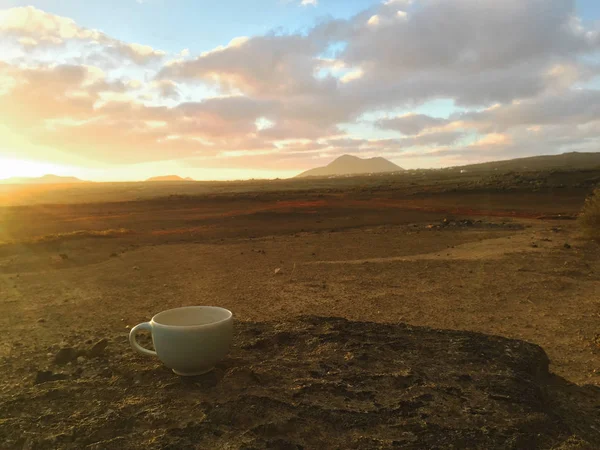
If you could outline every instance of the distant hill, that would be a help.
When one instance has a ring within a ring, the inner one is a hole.
[[[309,170],[298,175],[296,178],[305,177],[323,177],[336,176],[353,175],[373,173],[382,173],[403,171],[405,170],[382,157],[378,157],[367,159],[363,159],[355,156],[347,155],[342,155],[326,166]]]
[[[514,171],[519,171],[559,169],[573,169],[577,170],[584,169],[590,169],[600,167],[600,152],[591,152],[587,153],[575,152],[571,152],[557,155],[550,155],[520,158],[508,160],[474,164],[460,167],[460,169],[471,171],[487,171],[491,170]]]
[[[41,177],[36,178],[20,177],[14,177],[6,179],[0,180],[0,184],[67,184],[80,183],[84,183],[86,182],[75,177],[65,177],[48,174]]]
[[[162,176],[152,177],[146,180],[148,182],[157,182],[176,181],[195,181],[191,178],[187,177],[188,178],[183,178],[179,176],[175,175],[170,175],[166,176]]]

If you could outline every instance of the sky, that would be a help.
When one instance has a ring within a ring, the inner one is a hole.
[[[0,0],[0,179],[15,176],[39,176],[50,173],[98,181],[140,180],[169,173],[204,180],[290,177],[310,168],[325,165],[344,153],[364,157],[382,156],[405,168],[437,168],[495,160],[572,151],[598,151],[600,138],[600,2],[593,0],[247,0],[101,0]]]

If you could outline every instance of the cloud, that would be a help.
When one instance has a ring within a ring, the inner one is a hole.
[[[106,50],[113,53],[118,56],[132,61],[138,64],[144,64],[150,61],[162,58],[166,53],[162,51],[153,49],[152,47],[135,43],[128,44],[118,41],[112,41],[106,45]]]
[[[153,83],[153,84],[158,90],[161,98],[166,99],[178,100],[181,95],[177,83],[170,80],[160,80]]]
[[[568,124],[573,125],[582,125],[596,121],[600,118],[600,90],[592,89],[581,89],[579,90],[568,90],[558,95],[550,95],[496,106],[483,111],[463,114],[457,117],[462,121],[471,123],[477,128],[502,132],[515,127],[524,127]]]
[[[224,91],[238,90],[246,94],[264,97],[288,94],[300,94],[308,90],[317,90],[321,83],[313,77],[313,69],[316,63],[314,56],[320,49],[319,45],[307,37],[296,35],[281,36],[277,35],[267,35],[252,38],[240,37],[231,40],[229,44],[205,53],[193,60],[174,62],[166,66],[159,75],[162,78],[176,78],[184,80],[200,80],[217,85]]]
[[[6,36],[16,36],[22,38],[29,38],[38,42],[45,42],[56,45],[62,44],[67,40],[72,39],[81,40],[100,41],[106,38],[101,32],[80,27],[71,19],[47,13],[32,6],[20,7],[0,11],[0,33]]]
[[[69,42],[85,44],[93,44],[110,54],[133,61],[138,64],[145,64],[151,61],[160,59],[166,54],[162,51],[156,50],[146,45],[134,43],[126,43],[108,36],[100,31],[78,26],[72,19],[48,13],[31,6],[7,9],[0,11],[0,37],[13,40],[21,46],[30,50],[37,48],[65,47]]]
[[[377,126],[383,129],[393,130],[397,130],[406,135],[414,135],[419,133],[426,128],[432,128],[446,124],[448,120],[428,116],[423,114],[417,114],[411,113],[393,118],[381,119],[376,122]]]
[[[309,5],[313,6],[317,6],[318,4],[318,0],[301,0],[301,3],[299,3],[303,6],[309,6]]]
[[[564,82],[564,75],[551,75],[558,62],[573,70],[575,79],[582,68],[576,58],[599,48],[598,32],[582,29],[575,19],[571,2],[556,2],[545,6],[537,0],[509,0],[501,2],[481,2],[473,0],[458,0],[454,2],[425,1],[419,9],[398,15],[410,2],[390,2],[346,20],[328,21],[317,26],[307,35],[269,35],[250,38],[239,45],[228,45],[202,55],[194,60],[179,62],[165,68],[160,76],[184,80],[200,80],[218,85],[222,89],[259,97],[287,97],[285,103],[291,105],[297,102],[300,110],[307,105],[318,105],[308,113],[314,117],[319,111],[331,111],[334,103],[338,110],[331,116],[340,121],[353,120],[365,111],[414,105],[436,98],[453,98],[458,105],[478,106],[538,96]],[[356,68],[352,75],[314,77],[324,62],[320,56],[330,45],[340,41],[346,43],[336,62],[343,67]],[[368,24],[378,22],[375,28]]]
[[[398,144],[403,148],[417,146],[436,146],[451,145],[455,143],[463,137],[464,137],[464,133],[459,131],[441,131],[422,134],[408,137],[398,140]]]
[[[269,32],[263,35],[234,37],[227,43],[191,57],[189,50],[169,54],[140,43],[128,43],[32,7],[10,9],[0,12],[0,36],[16,48],[14,58],[0,62],[0,125],[19,132],[35,143],[99,161],[133,163],[177,158],[196,161],[204,167],[233,165],[263,167],[307,168],[346,152],[364,156],[387,156],[402,164],[400,158],[412,158],[442,163],[560,151],[599,148],[600,122],[599,68],[595,58],[600,50],[600,30],[577,19],[573,0],[491,0],[389,0],[366,9],[347,19],[322,19],[312,28],[301,33]],[[462,108],[441,117],[410,111],[423,111],[435,99],[445,99]]]
[[[598,50],[600,41],[597,31],[585,30],[574,16],[574,5],[572,1],[508,0],[500,2],[471,0],[440,1],[431,0],[420,3],[420,7],[407,12],[400,9],[406,4],[394,2],[381,5],[378,9],[360,14],[349,21],[325,24],[317,31],[333,39],[345,40],[348,44],[339,56],[349,66],[360,66],[365,74],[356,89],[363,88],[368,91],[381,93],[398,103],[422,101],[432,97],[454,98],[458,104],[476,105],[510,101],[514,99],[538,95],[554,81],[547,73],[560,61],[573,65],[579,55]]]
[[[136,99],[135,93],[140,89],[157,90],[160,97],[172,97],[178,91],[175,83],[162,81],[145,85],[138,82],[126,82],[122,80],[109,80],[101,70],[89,66],[63,65],[50,67],[22,68],[4,63],[0,67],[0,79],[6,81],[10,88],[0,92],[0,124],[25,135],[38,147],[52,147],[93,160],[116,163],[154,161],[169,158],[183,158],[201,155],[214,155],[223,150],[247,150],[272,148],[273,144],[260,138],[257,134],[255,123],[258,118],[268,114],[268,104],[243,97],[224,97],[210,98],[197,102],[180,103],[172,107],[148,105]],[[38,154],[30,154],[31,158],[43,156]]]

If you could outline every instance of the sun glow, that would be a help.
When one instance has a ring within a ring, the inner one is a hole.
[[[73,172],[66,167],[60,165],[49,163],[1,157],[0,158],[0,180],[13,177],[39,177],[47,174],[64,175],[69,175]]]

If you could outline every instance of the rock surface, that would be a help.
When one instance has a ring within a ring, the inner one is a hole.
[[[94,358],[99,357],[103,354],[109,342],[108,339],[102,339],[95,343],[92,347],[87,354],[90,358]]]
[[[600,448],[600,390],[591,386],[574,386],[548,372],[548,358],[540,347],[525,342],[467,332],[434,330],[403,325],[352,322],[337,318],[303,317],[294,321],[266,323],[237,322],[234,348],[229,357],[212,372],[201,377],[179,378],[157,361],[134,354],[128,345],[126,336],[110,336],[111,344],[101,357],[63,368],[68,380],[45,376],[42,384],[32,382],[18,390],[3,390],[0,399],[0,432],[5,448],[60,449],[160,449],[305,449],[336,448],[351,449],[434,448],[521,449],[573,449]]]
[[[60,348],[54,359],[54,363],[58,365],[63,365],[68,363],[74,360],[78,357],[78,353],[76,349],[70,347]]]

